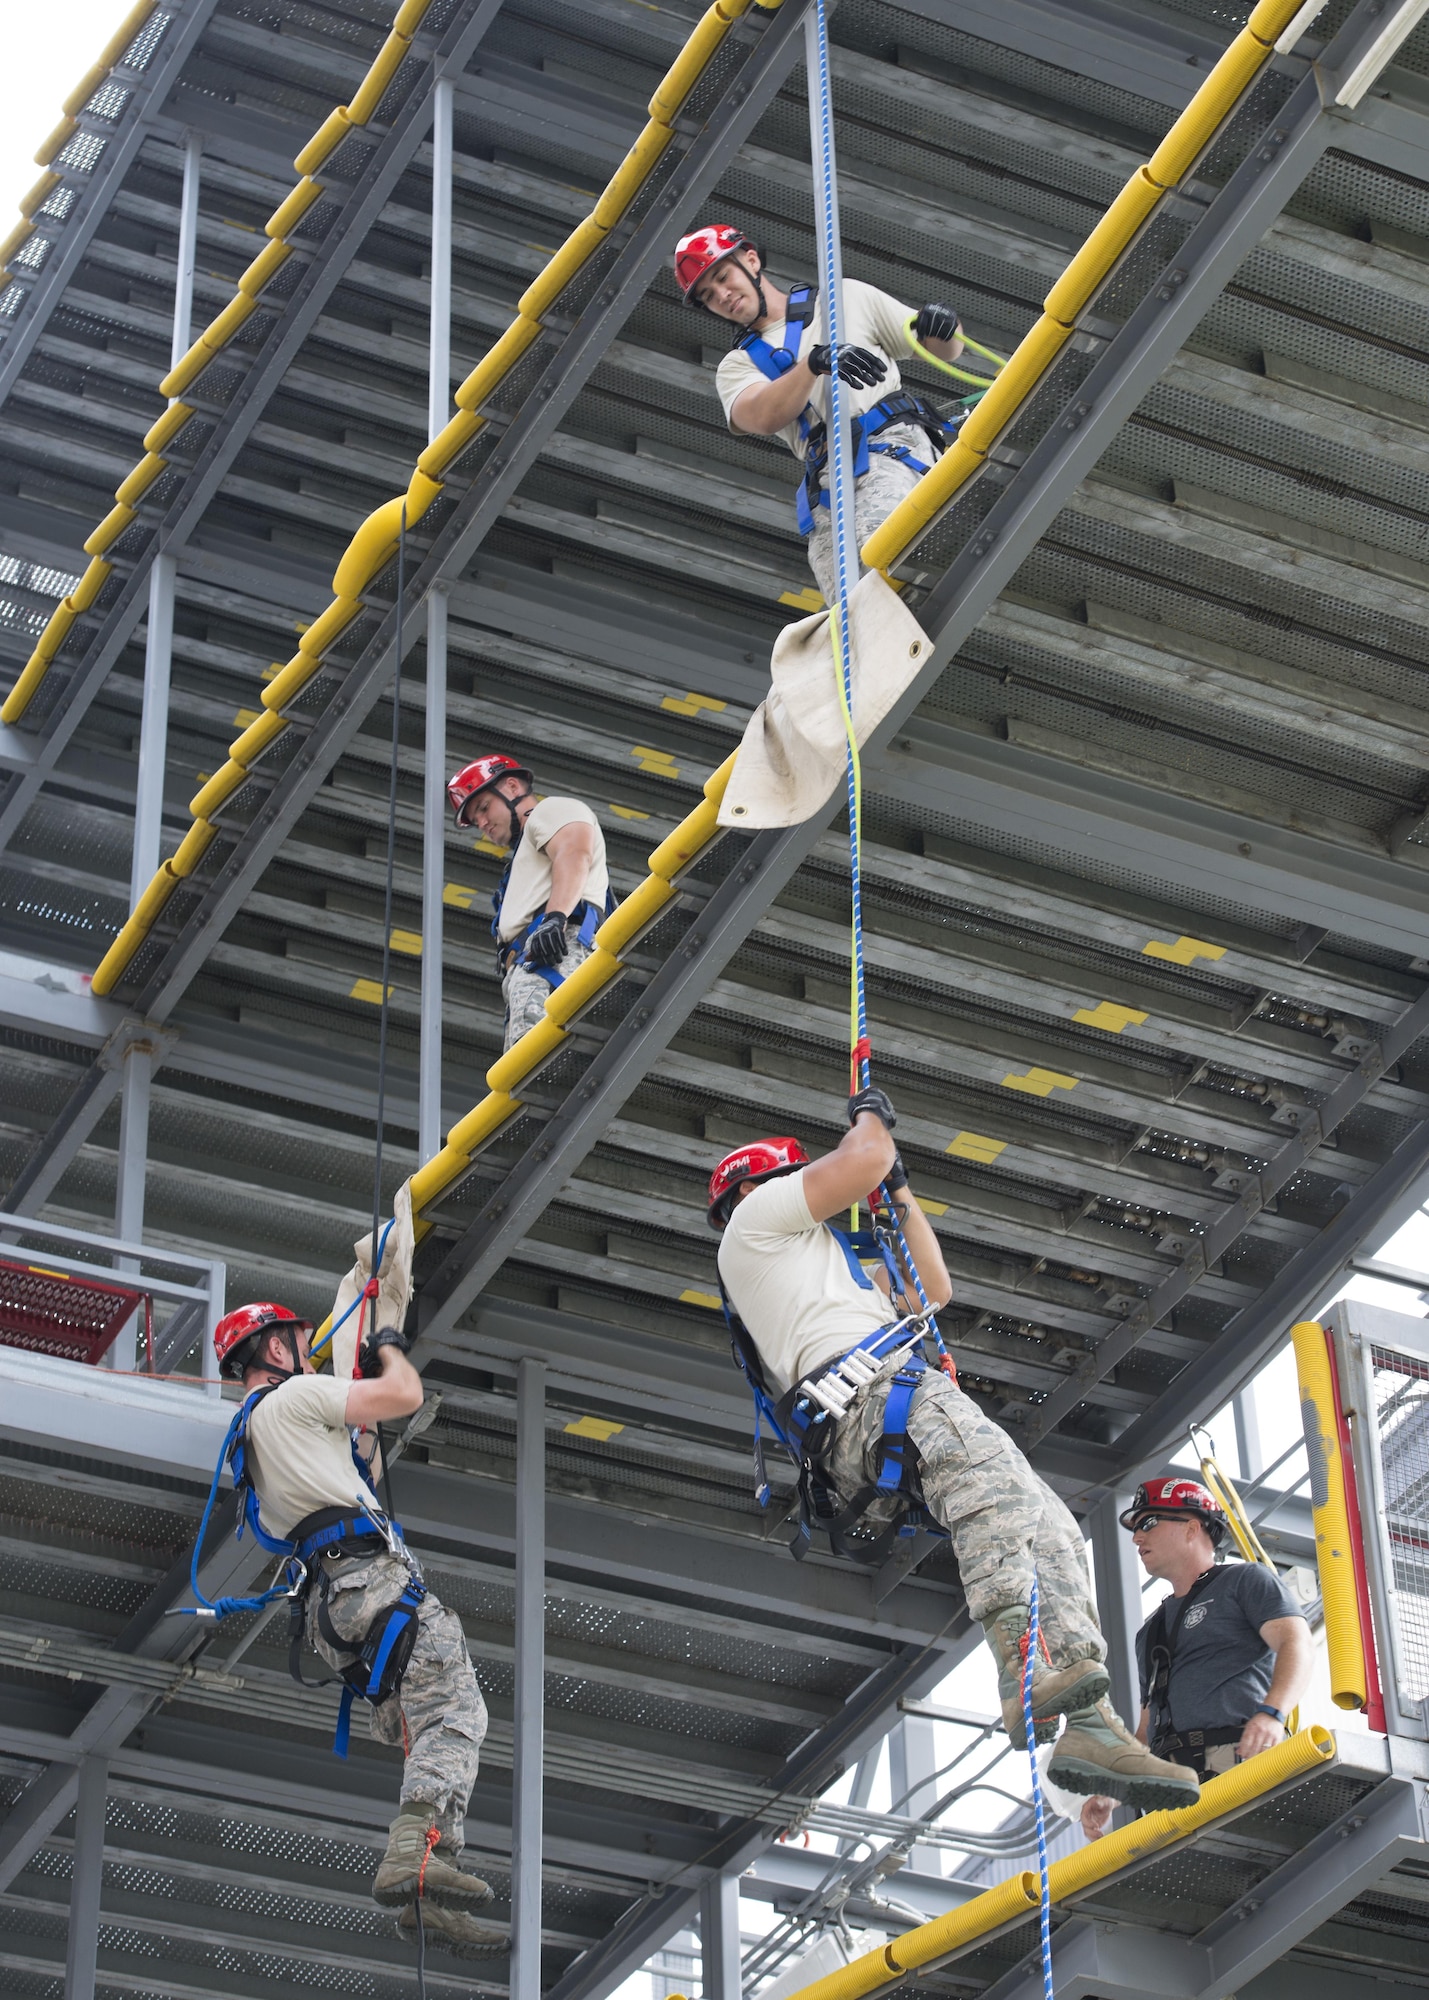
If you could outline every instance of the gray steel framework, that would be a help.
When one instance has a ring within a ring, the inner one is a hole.
[[[1000,499],[920,608],[921,621],[937,643],[930,663],[869,739],[869,755],[890,743],[1132,411],[1331,138],[1319,68],[1302,80],[1265,139],[1240,166],[1191,232],[1175,259],[1110,343],[1062,416],[1011,475]],[[418,1324],[431,1335],[450,1330],[601,1132],[821,836],[828,813],[796,829],[758,836],[693,922],[681,943],[525,1156],[421,1290]],[[1347,67],[1378,30],[1378,14],[1363,6],[1352,15],[1324,59],[1329,79]],[[1363,1074],[1340,1085],[1342,1112],[1356,1104],[1371,1078]],[[1396,1055],[1425,1024],[1415,1009],[1394,1042]],[[1230,1210],[1219,1225],[1230,1240],[1249,1217],[1248,1207],[1237,1220]],[[1062,1390],[1059,1412],[1082,1397]],[[1096,1355],[1080,1365],[1088,1379],[1097,1371]],[[1118,1352],[1134,1343],[1124,1334]]]
[[[120,130],[105,134],[107,143],[97,171],[81,183],[83,191],[25,301],[19,318],[9,329],[0,352],[0,407],[6,402],[56,303],[73,277],[114,193],[118,190],[216,9],[217,0],[174,0],[170,22],[148,67],[138,73],[120,72],[121,82],[135,94]]]
[[[591,307],[569,331],[410,579],[405,628],[397,635],[393,610],[350,668],[306,739],[134,1003],[141,1019],[163,1024],[338,758],[349,748],[366,714],[384,691],[395,667],[394,640],[403,653],[421,633],[426,594],[465,565],[511,493],[668,255],[668,234],[714,184],[799,55],[804,4],[789,0],[750,47],[746,63],[630,235]],[[117,1088],[116,1073],[101,1062],[77,1088],[70,1110],[57,1121],[24,1169],[17,1205],[44,1198],[34,1191],[61,1172]]]
[[[13,776],[0,799],[0,851],[10,841],[133,633],[147,603],[149,570],[157,556],[177,556],[186,546],[281,383],[421,145],[431,121],[431,80],[460,76],[500,7],[500,0],[482,0],[473,12],[459,12],[431,55],[432,75],[421,79],[415,71],[406,104],[375,149],[360,182],[347,189],[334,180],[330,193],[346,195],[341,211],[312,253],[301,281],[200,452],[82,655],[62,664],[71,670],[59,699],[47,715],[29,767]]]

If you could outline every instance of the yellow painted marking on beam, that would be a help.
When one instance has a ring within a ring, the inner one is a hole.
[[[266,683],[271,681],[284,670],[286,663],[280,662],[272,662],[263,672],[261,678]]]
[[[38,1266],[28,1265],[27,1269],[29,1273],[42,1276],[63,1282],[71,1282],[70,1274],[65,1273]]]
[[[810,587],[799,591],[788,591],[781,594],[778,600],[780,604],[811,614],[826,608],[823,597],[817,589]]]
[[[722,1307],[719,1296],[693,1289],[685,1289],[679,1296],[680,1302],[694,1305],[711,1310],[718,1310]]]
[[[990,1165],[1006,1148],[1006,1143],[984,1136],[962,1130],[945,1149],[947,1156]]]
[[[444,885],[442,901],[445,905],[462,909],[469,909],[479,891],[454,882],[449,882]]]
[[[693,717],[704,711],[716,713],[724,710],[728,706],[726,702],[694,693],[681,697],[667,696],[660,701],[662,709],[679,715]]]
[[[635,745],[629,753],[638,760],[641,772],[673,779],[678,778],[679,770],[670,753],[652,747]]]
[[[376,1005],[381,1005],[383,998],[383,988],[381,982],[370,979],[358,979],[350,990],[349,997]],[[396,989],[389,986],[387,990],[389,994]]]
[[[240,709],[234,713],[233,721],[234,725],[240,728],[246,728],[260,719],[264,711],[257,711],[249,709]]]
[[[917,1198],[919,1207],[927,1214],[931,1216],[940,1216],[946,1214],[949,1205],[921,1196]]]
[[[420,957],[422,949],[422,933],[394,927],[390,935],[391,950]]]
[[[1150,941],[1143,947],[1142,955],[1188,967],[1201,957],[1215,961],[1225,956],[1225,949],[1184,935],[1178,938],[1173,946],[1154,939]]]
[[[1001,1081],[1003,1087],[1046,1098],[1057,1088],[1070,1091],[1076,1087],[1077,1079],[1072,1076],[1033,1066],[1025,1075],[1007,1074]]]
[[[499,859],[504,859],[508,850],[483,837],[473,842],[473,851],[486,854]]]
[[[207,783],[212,775],[212,773],[205,771],[199,771],[195,773],[196,780],[201,784]]]
[[[652,814],[637,809],[622,805],[611,803],[610,810],[619,817],[626,820],[640,821],[649,820]]]
[[[565,1434],[607,1442],[625,1428],[622,1424],[583,1414],[578,1420],[563,1426]]]
[[[1120,1034],[1128,1025],[1141,1025],[1149,1018],[1146,1012],[1130,1008],[1104,1000],[1096,1007],[1077,1010],[1072,1017],[1075,1022],[1114,1034]]]

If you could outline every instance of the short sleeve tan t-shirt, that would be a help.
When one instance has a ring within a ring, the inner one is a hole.
[[[858,416],[902,386],[897,360],[914,354],[905,329],[910,310],[890,295],[857,280],[844,281],[844,344],[862,347],[880,355],[889,364],[884,380],[870,387],[857,389],[844,385],[845,406]],[[730,429],[733,404],[746,389],[768,380],[748,354],[738,348],[721,359],[715,380]],[[798,358],[804,358],[812,346],[828,341],[825,301],[819,300],[813,320],[803,329]],[[827,423],[829,387],[827,375],[816,378],[810,405],[819,419]],[[801,461],[805,453],[797,422],[776,433]],[[774,349],[783,347],[787,323],[781,320],[764,329],[761,337]]]
[[[758,1348],[767,1369],[782,1390],[897,1318],[893,1303],[864,1272],[862,1283],[853,1273],[843,1247],[827,1227],[812,1217],[803,1190],[802,1171],[762,1184],[737,1205],[721,1237],[718,1259],[720,1273],[735,1309]]]
[[[553,877],[552,864],[546,852],[547,842],[563,827],[581,821],[594,830],[594,847],[581,896],[603,912],[608,894],[609,881],[604,838],[595,814],[582,801],[556,797],[543,799],[528,816],[513,858],[510,876],[502,902],[498,936],[505,942],[519,936],[548,901]]]
[[[353,1505],[358,1480],[344,1410],[351,1384],[328,1376],[301,1376],[284,1383],[255,1406],[248,1423],[250,1467],[263,1526],[274,1536],[285,1537],[298,1522],[321,1508]]]

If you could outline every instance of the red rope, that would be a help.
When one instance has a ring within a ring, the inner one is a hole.
[[[416,1898],[421,1899],[424,1894],[425,1873],[429,1859],[441,1836],[439,1827],[433,1825],[428,1828],[426,1835],[426,1846],[419,1869],[416,1891]]]

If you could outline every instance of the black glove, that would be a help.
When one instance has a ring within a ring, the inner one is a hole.
[[[844,384],[856,388],[872,387],[881,382],[887,374],[887,364],[877,355],[863,348],[845,345],[841,347],[838,359],[839,378]],[[829,344],[819,344],[812,347],[804,358],[811,372],[817,376],[830,374],[832,369],[831,350]]]
[[[895,1152],[894,1160],[883,1178],[883,1189],[891,1199],[897,1192],[909,1187],[909,1177],[900,1156]]]
[[[405,1356],[410,1350],[410,1343],[402,1332],[395,1328],[379,1328],[364,1340],[358,1358],[358,1373],[364,1379],[377,1379],[383,1372],[379,1349],[389,1346],[397,1347]]]
[[[528,936],[522,960],[527,966],[537,969],[557,966],[567,953],[567,916],[564,912],[548,910]]]
[[[876,1087],[868,1087],[853,1094],[848,1101],[848,1114],[850,1125],[853,1125],[861,1112],[868,1111],[877,1116],[891,1132],[896,1129],[897,1117],[890,1099],[885,1092]]]
[[[943,303],[934,302],[924,305],[917,314],[913,324],[913,333],[918,342],[926,344],[929,340],[950,341],[957,337],[961,331],[961,322],[955,309]]]

